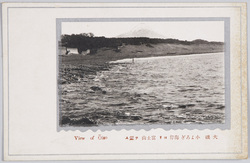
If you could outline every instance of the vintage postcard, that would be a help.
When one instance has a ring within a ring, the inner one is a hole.
[[[4,160],[91,160],[146,159],[248,159],[247,120],[247,16],[246,3],[2,3],[3,48],[4,128]]]

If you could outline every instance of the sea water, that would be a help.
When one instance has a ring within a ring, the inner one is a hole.
[[[62,93],[60,101],[61,116],[68,117],[71,125],[108,125],[131,124],[198,124],[225,123],[225,107],[224,60],[224,53],[210,53],[208,54],[200,54],[143,58],[127,59],[111,62],[111,67],[109,71],[98,72],[97,75],[89,76],[82,80],[76,83],[66,84],[62,86]],[[96,90],[90,89],[94,87],[101,89]]]

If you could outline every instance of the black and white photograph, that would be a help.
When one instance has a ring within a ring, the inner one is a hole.
[[[114,125],[187,124],[221,124],[225,123],[225,91],[224,72],[225,68],[224,59],[224,21],[168,21],[166,22],[62,22],[61,31],[61,39],[59,43],[59,70],[58,81],[60,126],[91,126]]]

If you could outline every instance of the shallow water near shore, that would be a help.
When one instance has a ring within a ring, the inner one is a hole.
[[[135,58],[133,64],[132,59],[127,59],[110,62],[110,68],[104,71],[100,71],[95,74],[82,75],[85,77],[78,78],[76,82],[69,82],[60,85],[59,100],[61,126],[97,126],[101,125],[140,124],[210,124],[214,123],[216,124],[225,122],[225,100],[224,71],[224,53],[212,53],[210,54],[202,54],[175,56],[140,58]]]

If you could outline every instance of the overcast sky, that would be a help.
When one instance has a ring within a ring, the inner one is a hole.
[[[150,30],[159,34],[163,36],[163,38],[171,38],[191,41],[197,39],[202,39],[210,41],[220,41],[224,42],[224,21],[193,21],[185,22],[180,22],[62,22],[62,34],[72,34],[87,33],[92,32],[95,36],[116,37],[119,35],[133,31],[141,29],[145,29]]]

